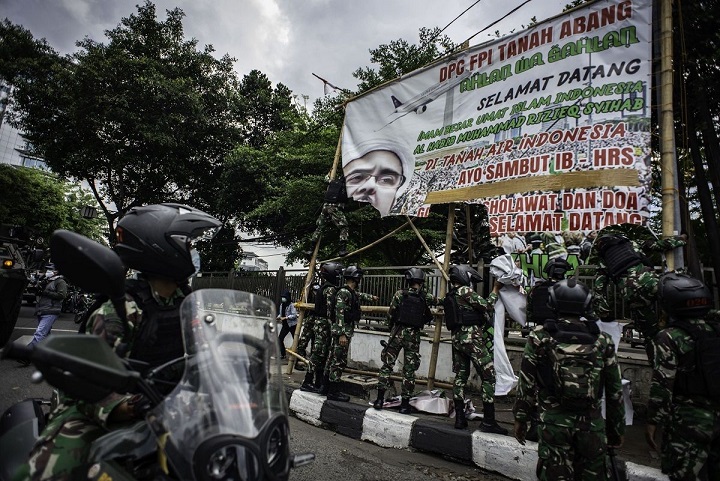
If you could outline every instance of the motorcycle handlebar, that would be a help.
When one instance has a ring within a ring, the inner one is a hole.
[[[16,343],[10,342],[3,348],[0,354],[0,358],[4,359],[7,358],[19,360],[31,360],[31,356],[33,352],[32,348],[28,346],[22,345]]]

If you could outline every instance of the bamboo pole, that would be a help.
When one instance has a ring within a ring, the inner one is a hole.
[[[435,378],[437,361],[442,328],[442,322],[436,322],[428,374],[428,389],[433,390],[435,383]],[[445,278],[448,279],[447,271],[449,266],[452,243],[452,236],[455,214],[454,204],[449,204],[449,209],[445,244],[445,253],[442,271]],[[444,297],[446,293],[447,283],[441,283],[440,290],[441,297]]]
[[[320,235],[317,241],[310,260],[309,265],[308,273],[306,277],[300,301],[305,304],[308,296],[308,291],[313,277],[316,260],[322,236]],[[299,339],[301,332],[305,314],[304,310],[300,310],[298,317],[298,322],[296,326],[291,349],[295,352],[299,343]],[[341,151],[342,139],[342,133],[341,131],[336,149],[332,167],[329,175],[331,180],[335,178],[336,173]],[[292,374],[296,360],[292,355],[287,368],[287,375]]]
[[[663,237],[670,237],[677,234],[675,227],[675,212],[678,202],[676,185],[677,181],[673,119],[673,76],[672,53],[673,48],[672,35],[672,0],[661,0],[660,11],[661,18],[660,25],[661,30],[660,37],[661,60],[660,113],[661,170],[662,194],[662,231]],[[675,251],[668,251],[666,255],[667,268],[672,271],[675,267]]]
[[[408,217],[408,221],[422,244],[433,260],[438,268],[440,269],[442,274],[446,281],[449,280],[446,270],[439,262],[434,254],[427,244],[419,231],[415,226],[413,222]]]

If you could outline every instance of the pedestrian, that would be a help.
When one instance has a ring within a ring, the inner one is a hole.
[[[322,283],[319,287],[315,297],[315,305],[313,310],[314,324],[314,340],[305,377],[300,389],[309,392],[317,392],[326,396],[329,387],[324,377],[324,373],[329,355],[332,337],[331,335],[330,308],[333,304],[344,267],[338,262],[327,262],[320,265],[319,273]]]
[[[591,293],[587,287],[573,278],[559,281],[549,288],[549,305],[555,314],[554,319],[545,320],[542,326],[529,333],[521,362],[520,378],[513,412],[515,418],[514,435],[521,444],[525,443],[528,422],[532,413],[537,409],[540,414],[540,432],[536,473],[539,480],[605,480],[609,475],[606,460],[607,447],[616,448],[622,447],[625,425],[621,380],[614,344],[610,335],[600,331],[596,322],[583,320],[591,308]],[[604,393],[607,422],[603,417],[601,409]]]
[[[347,244],[349,232],[347,219],[343,211],[348,200],[345,177],[341,174],[337,177],[331,180],[328,175],[329,183],[325,195],[321,213],[316,222],[316,229],[311,237],[312,244],[317,242],[325,229],[328,222],[336,226],[339,230],[339,248],[337,255],[341,257],[347,255]],[[312,254],[312,251],[306,251],[306,253]]]
[[[596,316],[606,322],[614,321],[608,299],[608,289],[612,283],[618,287],[634,325],[644,338],[646,352],[651,364],[653,353],[652,340],[659,331],[661,327],[656,311],[657,291],[659,276],[651,262],[644,253],[643,249],[657,252],[671,250],[685,245],[687,237],[683,235],[668,238],[645,241],[642,246],[637,242],[620,233],[607,232],[598,236],[593,248],[598,253],[598,269],[593,286],[593,308]]]
[[[126,316],[130,328],[128,332],[110,300],[90,316],[88,333],[104,338],[120,357],[136,360],[151,369],[185,356],[179,310],[181,302],[190,291],[187,279],[195,273],[191,252],[192,243],[200,237],[208,240],[220,226],[220,221],[201,211],[184,205],[168,203],[131,208],[119,221],[116,230],[117,243],[114,248],[126,267],[138,271],[138,278],[126,280]],[[30,460],[16,479],[74,479],[75,470],[86,464],[92,442],[118,426],[127,426],[127,422],[143,418],[145,402],[141,396],[115,393],[95,404],[62,396],[58,405],[50,414],[47,424],[30,454]],[[178,363],[174,379],[158,379],[162,383],[179,381],[183,373],[183,363]]]
[[[346,284],[338,290],[331,309],[331,330],[332,338],[330,354],[327,364],[325,376],[327,383],[327,399],[337,401],[347,402],[351,398],[340,391],[341,375],[347,364],[347,358],[356,323],[361,319],[360,301],[378,301],[379,297],[357,291],[363,276],[363,271],[359,266],[351,265],[346,268],[342,274]]]
[[[449,270],[449,282],[451,287],[443,301],[447,328],[452,331],[452,369],[455,374],[453,393],[456,429],[465,429],[468,425],[465,413],[465,390],[470,374],[471,366],[474,366],[480,377],[483,406],[483,420],[480,426],[480,431],[507,435],[507,430],[498,425],[495,418],[495,406],[494,402],[496,378],[493,359],[494,354],[487,346],[485,332],[490,326],[490,312],[498,297],[498,293],[501,287],[500,283],[496,282],[491,293],[486,300],[476,293],[471,286],[483,280],[480,274],[469,265],[452,265]]]
[[[660,278],[658,289],[658,299],[663,310],[669,317],[669,326],[659,332],[654,341],[655,354],[648,406],[648,421],[646,427],[646,438],[652,449],[659,450],[655,440],[657,425],[663,428],[662,444],[660,451],[662,472],[668,475],[671,481],[700,480],[720,480],[720,369],[720,312],[711,310],[713,303],[711,291],[703,282],[684,274],[669,272]]]
[[[280,300],[279,309],[276,319],[281,322],[282,327],[279,334],[279,339],[281,360],[286,360],[286,348],[283,341],[290,332],[294,337],[295,329],[297,322],[297,311],[292,301],[290,291],[286,290],[282,295]]]
[[[63,301],[67,297],[68,291],[68,287],[64,278],[59,272],[54,264],[49,264],[46,268],[44,287],[38,294],[35,315],[38,321],[38,325],[28,346],[32,347],[39,342],[46,338],[50,333],[54,323],[60,315]],[[23,361],[22,364],[29,365],[29,361]]]
[[[404,357],[400,412],[402,414],[410,414],[411,410],[409,402],[415,388],[415,374],[420,364],[420,335],[425,324],[433,320],[433,315],[428,306],[435,306],[439,304],[438,298],[424,290],[425,274],[420,268],[413,267],[405,271],[404,275],[408,288],[397,290],[392,299],[387,316],[387,321],[391,329],[389,338],[383,349],[381,356],[382,366],[379,372],[378,381],[378,396],[374,403],[374,408],[379,410],[383,407],[385,393],[390,384],[390,377],[399,354],[403,349]]]

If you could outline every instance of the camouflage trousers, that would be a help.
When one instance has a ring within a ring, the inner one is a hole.
[[[480,376],[482,397],[483,403],[493,403],[496,380],[493,358],[493,328],[484,329],[480,326],[461,326],[452,332],[452,349],[453,371],[456,375],[454,380],[453,395],[454,399],[465,399],[465,390],[471,371],[473,365]]]
[[[308,372],[320,372],[324,371],[328,359],[332,337],[331,338],[330,320],[322,317],[315,317],[313,330],[314,338],[311,354],[309,359],[310,363],[308,367]]]
[[[347,359],[349,352],[351,337],[347,336],[348,341],[346,346],[341,346],[339,343],[339,335],[333,334],[329,357],[327,363],[326,371],[329,373],[329,382],[340,382],[342,374],[347,365]]]
[[[339,237],[340,241],[345,242],[348,240],[348,223],[345,215],[339,204],[324,203],[322,208],[321,213],[316,222],[316,229],[312,237],[312,241],[316,241],[324,230],[326,225],[329,221],[339,229]]]
[[[22,467],[13,477],[14,481],[25,480],[42,480],[46,479],[61,480],[79,479],[79,476],[85,477],[91,443],[107,431],[82,414],[75,406],[66,406],[54,412],[42,434],[41,440],[33,447],[27,464]],[[82,473],[72,471],[82,469]]]
[[[379,372],[378,383],[378,389],[387,389],[390,384],[390,376],[393,371],[394,366],[401,350],[404,352],[404,362],[402,372],[403,376],[402,389],[401,394],[403,398],[410,398],[413,394],[415,387],[415,374],[420,364],[420,328],[406,327],[397,328],[396,334],[390,338],[381,355],[381,360],[383,364]]]
[[[307,348],[310,343],[314,338],[314,332],[315,316],[311,314],[303,319],[302,328],[299,338],[297,348],[297,353],[305,357],[307,353]]]
[[[664,426],[663,437],[661,448],[661,462],[662,472],[668,475],[672,481],[681,481],[703,479],[714,481],[720,480],[720,412],[691,406],[681,406],[675,405],[671,422]]]
[[[598,481],[609,479],[609,472],[606,460],[606,444],[604,430],[579,429],[575,427],[563,427],[547,422],[545,415],[539,428],[538,461],[536,473],[539,480],[557,481],[574,480]]]

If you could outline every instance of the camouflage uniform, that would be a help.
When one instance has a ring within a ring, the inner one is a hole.
[[[332,340],[331,333],[331,326],[330,315],[329,311],[325,317],[315,316],[313,333],[314,337],[311,353],[309,360],[308,372],[312,372],[316,374],[322,374],[327,365]],[[326,299],[326,305],[328,310],[330,309],[337,293],[337,288],[333,286],[327,286],[324,292]]]
[[[624,434],[625,425],[621,378],[613,341],[608,334],[600,332],[594,344],[562,344],[566,346],[576,346],[580,349],[595,349],[598,354],[595,359],[595,368],[592,375],[598,377],[605,394],[607,421],[603,419],[601,412],[601,396],[587,412],[564,409],[548,384],[553,382],[546,373],[553,368],[549,353],[556,342],[544,326],[539,326],[529,333],[521,364],[516,402],[513,410],[516,422],[527,423],[539,402],[541,430],[538,451],[538,462],[536,473],[540,480],[569,480],[576,479],[589,480],[608,479],[609,474],[606,464],[606,436],[615,445]],[[556,321],[559,323],[580,324],[584,321],[568,317]]]
[[[627,269],[626,274],[615,279],[609,275],[607,266],[600,257],[598,271],[593,284],[593,311],[601,319],[612,317],[612,311],[607,298],[607,288],[612,281],[620,288],[620,293],[628,308],[637,330],[644,336],[648,358],[652,359],[652,340],[662,327],[656,308],[657,292],[659,277],[654,268],[641,263]],[[663,252],[684,246],[687,242],[676,238],[668,238],[646,243],[645,247],[650,251]],[[636,242],[631,240],[633,248],[638,252],[642,252],[640,245]]]
[[[482,403],[494,403],[495,381],[495,373],[492,348],[494,335],[493,328],[488,325],[488,317],[486,313],[486,325],[459,326],[452,331],[452,357],[453,363],[452,370],[456,375],[454,380],[453,395],[454,399],[459,400],[465,399],[465,388],[470,375],[471,365],[474,365],[481,379]],[[473,311],[473,306],[480,306],[483,310],[492,309],[497,299],[497,294],[491,292],[487,301],[476,293],[468,286],[459,286],[455,293],[460,308]]]
[[[337,290],[335,302],[335,318],[331,325],[331,332],[332,340],[331,347],[326,369],[329,373],[329,380],[331,383],[340,382],[342,373],[347,365],[347,358],[351,339],[354,332],[355,325],[351,322],[347,323],[345,318],[346,310],[351,305],[353,292],[358,296],[360,301],[369,301],[377,299],[375,296],[360,292],[352,291],[350,287],[346,285]],[[338,339],[343,335],[347,336],[348,342],[346,346],[341,346]]]
[[[303,319],[302,330],[299,337],[297,348],[297,353],[305,357],[307,353],[307,348],[310,343],[314,338],[315,315],[310,313]]]
[[[416,293],[421,295],[427,305],[438,305],[439,301],[436,297],[418,288],[411,287],[406,290],[400,289],[394,295],[387,316],[387,321],[391,328],[391,336],[382,352],[381,357],[383,364],[379,372],[378,383],[378,389],[386,390],[390,384],[390,377],[401,349],[404,350],[403,379],[401,396],[409,399],[413,394],[415,386],[415,374],[420,364],[420,344],[421,328],[398,324],[393,326],[393,315],[401,305],[404,293]]]
[[[661,451],[661,460],[662,472],[668,475],[671,480],[720,479],[720,404],[702,396],[673,395],[676,371],[687,369],[686,356],[693,351],[695,342],[690,334],[683,329],[671,326],[659,332],[654,341],[654,370],[650,390],[648,409],[648,423],[662,426],[664,430]],[[712,328],[706,320],[696,319],[688,319],[689,323],[697,326],[704,331],[712,332]],[[702,467],[706,466],[704,477],[700,474]],[[712,314],[717,316],[717,310]]]
[[[343,211],[343,204],[333,203],[324,203],[322,207],[321,213],[316,222],[316,229],[311,239],[314,243],[323,231],[327,222],[329,221],[339,229],[339,238],[341,242],[347,242],[348,238],[348,223],[345,215]]]
[[[77,479],[78,473],[72,473],[73,469],[82,468],[87,461],[91,444],[94,440],[118,426],[109,420],[110,415],[117,406],[131,399],[130,395],[112,394],[100,402],[94,403],[69,398],[61,394],[60,404],[49,414],[48,423],[30,454],[29,462],[13,479],[38,480],[51,478],[54,480]],[[100,307],[92,316],[89,322],[89,332],[105,339],[115,349],[126,341],[123,337],[123,325],[110,301]],[[134,300],[128,295],[126,299],[126,309],[130,332],[126,353],[131,352],[135,338],[142,321],[142,312]],[[185,296],[179,288],[172,297],[163,301],[168,305],[174,304],[178,306]],[[83,478],[87,474],[82,472]]]

